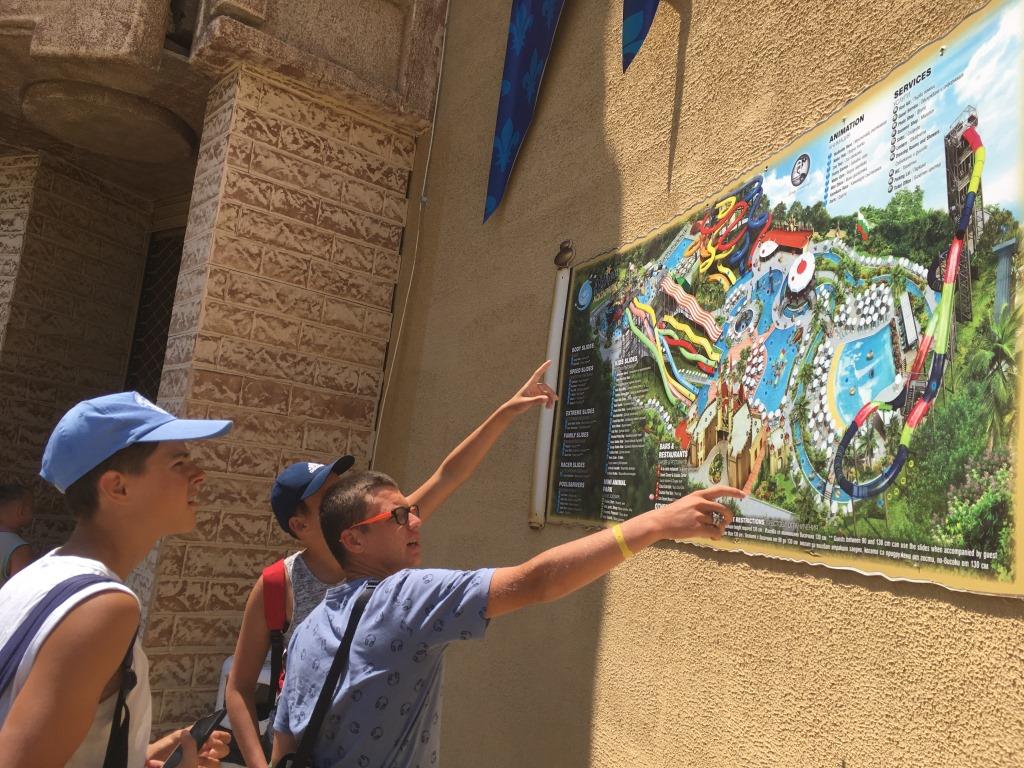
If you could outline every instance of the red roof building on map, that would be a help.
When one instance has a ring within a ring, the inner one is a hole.
[[[691,442],[691,437],[687,430],[687,420],[680,421],[675,431],[675,437],[679,441],[681,449],[688,450]]]
[[[799,230],[771,229],[761,234],[758,240],[763,241],[770,240],[776,242],[780,248],[796,252],[801,252],[805,249],[811,238],[814,230]]]

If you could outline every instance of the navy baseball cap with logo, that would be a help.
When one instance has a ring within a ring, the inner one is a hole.
[[[136,443],[204,439],[216,437],[230,430],[232,422],[228,420],[199,420],[179,419],[135,392],[124,392],[82,401],[70,409],[60,420],[51,434],[43,455],[40,475],[62,493],[72,484],[119,451]]]
[[[321,464],[313,462],[297,462],[286,467],[277,477],[271,492],[271,506],[278,523],[285,532],[293,535],[288,525],[288,521],[296,512],[301,502],[317,492],[331,474],[341,475],[355,464],[355,457],[346,455],[329,464]]]

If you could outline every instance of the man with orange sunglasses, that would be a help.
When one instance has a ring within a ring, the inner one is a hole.
[[[699,537],[718,539],[733,517],[717,497],[742,498],[742,492],[722,485],[702,490],[605,530],[550,549],[515,567],[466,571],[420,568],[422,554],[419,510],[388,476],[378,472],[348,472],[329,490],[321,503],[320,520],[326,542],[349,579],[331,590],[293,635],[289,651],[290,662],[275,721],[274,766],[330,765],[334,768],[435,766],[439,761],[442,664],[445,649],[454,641],[482,638],[490,619],[537,603],[558,600],[597,579],[636,552],[660,540]],[[327,670],[338,669],[337,685]]]

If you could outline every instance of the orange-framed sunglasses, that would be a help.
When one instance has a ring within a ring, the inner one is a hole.
[[[411,505],[409,506],[399,506],[387,512],[383,512],[349,527],[347,530],[351,530],[358,527],[372,524],[389,519],[393,519],[398,526],[404,526],[408,524],[409,515],[413,515],[419,517],[419,509],[418,505]]]

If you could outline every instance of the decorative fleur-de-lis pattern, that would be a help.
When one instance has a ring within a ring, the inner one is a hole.
[[[660,0],[623,0],[622,66],[624,73],[639,51],[653,22]]]
[[[484,216],[485,222],[498,206],[503,196],[516,159],[532,120],[544,71],[550,52],[564,0],[513,0],[495,129]]]
[[[439,759],[442,664],[444,652],[451,642],[482,638],[488,623],[485,614],[492,570],[460,571],[418,569],[402,571],[382,581],[371,596],[354,637],[347,670],[322,727],[313,758],[313,768],[413,768],[437,765]],[[288,665],[274,728],[301,738],[349,620],[353,600],[366,582],[361,578],[330,589],[324,600],[296,630],[289,646]]]

